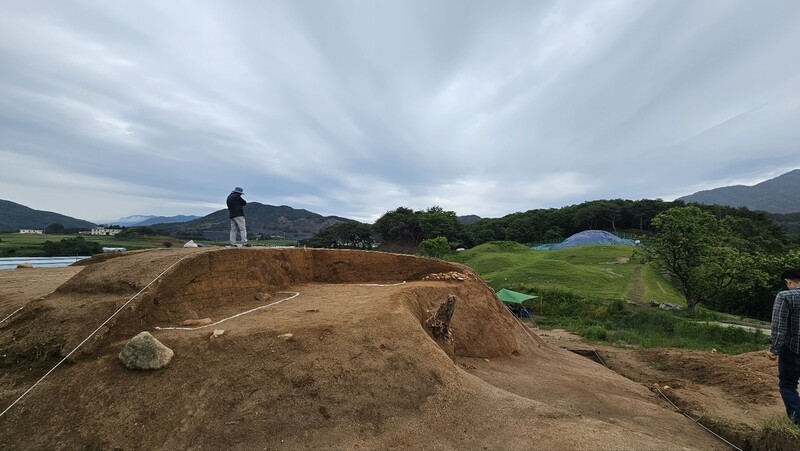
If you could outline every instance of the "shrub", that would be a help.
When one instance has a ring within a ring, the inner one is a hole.
[[[644,348],[657,347],[674,347],[706,350],[714,348],[723,353],[738,353],[752,351],[764,348],[770,338],[758,331],[753,332],[733,327],[726,327],[685,319],[665,311],[655,310],[645,310],[625,316],[615,316],[613,322],[613,332],[609,333],[610,341],[623,341],[630,344],[635,344]]]
[[[155,230],[149,227],[145,226],[141,226],[139,227],[135,227],[127,228],[118,233],[117,236],[119,238],[134,238],[142,236],[152,236],[156,235]]]
[[[579,335],[583,338],[587,340],[600,341],[606,341],[608,337],[608,333],[606,329],[602,326],[598,325],[592,325],[594,326],[589,326],[579,329]]]
[[[88,242],[82,237],[76,237],[63,239],[58,242],[46,241],[42,244],[45,255],[50,256],[65,256],[86,255],[90,255],[102,252],[102,248],[100,244],[96,242]]]
[[[697,306],[695,309],[689,310],[684,310],[678,313],[679,315],[696,320],[707,321],[717,321],[723,319],[723,315],[713,311],[705,308],[701,306]]]
[[[620,299],[615,299],[610,302],[608,306],[608,310],[609,314],[613,315],[623,313],[625,310],[625,302]]]
[[[428,256],[436,258],[440,258],[447,254],[450,250],[450,246],[448,241],[446,237],[440,236],[435,237],[437,238],[427,239],[423,240],[419,245]]]

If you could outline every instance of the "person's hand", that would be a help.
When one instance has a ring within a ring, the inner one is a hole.
[[[776,355],[778,354],[774,354],[770,351],[767,351],[768,357],[772,360],[776,360],[778,356]]]

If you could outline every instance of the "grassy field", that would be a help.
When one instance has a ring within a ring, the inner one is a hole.
[[[628,346],[653,347],[675,347],[708,350],[712,348],[724,353],[741,353],[765,348],[769,338],[764,334],[716,325],[713,321],[744,319],[698,307],[691,312],[671,313],[649,306],[651,300],[686,306],[685,300],[675,288],[649,265],[640,262],[634,257],[635,247],[608,245],[582,246],[563,250],[535,251],[523,245],[507,242],[491,242],[466,251],[448,255],[447,259],[473,267],[495,291],[504,288],[541,296],[539,300],[528,301],[538,326],[546,328],[564,328],[580,335],[584,340]]]
[[[152,239],[143,239],[129,240],[119,239],[112,236],[72,235],[45,235],[10,233],[0,234],[0,256],[5,257],[30,257],[45,256],[41,245],[46,241],[50,241],[57,242],[63,239],[72,238],[79,236],[90,242],[96,242],[105,247],[124,247],[129,250],[134,250],[151,248],[164,247],[163,243],[166,241],[174,242],[173,246],[180,242],[173,238],[155,237]]]
[[[10,233],[0,233],[0,257],[36,257],[45,256],[41,245],[46,241],[58,242],[63,239],[81,237],[87,241],[99,243],[103,247],[123,247],[129,250],[135,250],[165,247],[163,243],[167,242],[176,247],[182,246],[187,240],[161,236],[147,237],[139,237],[131,239],[118,238],[113,236],[74,235],[46,235]],[[252,246],[293,246],[297,244],[296,240],[272,239],[259,241],[251,241]],[[211,241],[206,239],[202,243],[217,246],[225,246],[229,242],[222,240]]]
[[[583,297],[610,300],[627,300],[633,297],[638,301],[656,300],[685,306],[685,301],[678,291],[657,274],[647,265],[631,260],[635,247],[603,245],[584,246],[561,250],[536,251],[520,244],[504,242],[492,242],[448,256],[448,260],[465,264],[473,268],[496,290],[503,288],[534,293],[544,291],[565,290]]]

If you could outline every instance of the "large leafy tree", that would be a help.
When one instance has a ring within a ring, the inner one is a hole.
[[[435,238],[441,236],[450,241],[457,242],[464,239],[463,227],[458,221],[455,211],[446,211],[437,205],[426,210],[417,212],[405,207],[400,207],[393,211],[389,211],[377,220],[373,227],[376,234],[380,236],[383,243],[416,246],[420,245],[421,240]]]
[[[419,220],[419,225],[424,239],[433,239],[437,237],[443,237],[450,241],[456,242],[463,238],[463,229],[457,218],[455,211],[446,211],[438,206],[433,206],[426,210],[417,212]]]
[[[308,242],[313,246],[326,247],[349,248],[371,249],[374,241],[372,233],[372,228],[370,225],[357,222],[346,222],[334,224],[322,229]]]
[[[49,241],[45,241],[42,245],[44,251],[47,256],[80,256],[91,255],[102,252],[102,248],[99,243],[87,241],[82,237],[76,237],[59,240],[58,242]]]
[[[450,252],[450,245],[447,239],[442,236],[438,236],[438,237],[426,239],[421,242],[420,246],[427,255],[436,258],[441,258],[445,255]]]
[[[417,246],[423,237],[422,231],[419,220],[419,216],[415,214],[413,210],[405,207],[400,207],[395,210],[387,212],[374,223],[373,229],[384,243],[388,243],[404,245],[410,245]]]
[[[45,229],[45,233],[48,234],[64,234],[65,232],[65,226],[59,223],[53,223],[48,225]]]
[[[658,214],[651,222],[657,233],[648,240],[645,252],[657,268],[661,270],[676,282],[685,299],[690,310],[700,303],[711,303],[739,284],[744,283],[744,268],[747,260],[746,255],[731,245],[733,238],[731,231],[712,214],[704,211],[695,206],[673,208]]]

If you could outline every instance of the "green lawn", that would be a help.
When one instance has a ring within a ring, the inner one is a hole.
[[[517,243],[491,242],[466,251],[448,255],[446,259],[471,266],[496,290],[504,288],[542,296],[529,304],[536,316],[537,324],[545,328],[564,328],[580,335],[584,340],[643,347],[677,347],[707,350],[714,348],[720,352],[735,353],[764,349],[769,339],[765,334],[747,332],[741,329],[720,327],[713,322],[723,319],[741,319],[711,311],[698,306],[693,312],[671,313],[649,306],[651,300],[686,306],[685,301],[681,294],[649,265],[640,262],[635,256],[636,248],[627,246],[596,245],[576,247],[562,250],[536,251]],[[632,300],[637,301],[635,306],[628,303]]]
[[[135,250],[164,247],[164,242],[170,242],[175,247],[181,247],[187,240],[161,236],[131,238],[127,239],[110,236],[80,235],[46,235],[10,233],[0,233],[0,257],[34,257],[45,256],[41,245],[46,241],[52,241],[57,242],[67,238],[83,237],[86,241],[99,243],[103,247],[123,247],[129,250]],[[270,240],[251,241],[252,246],[292,246],[297,245],[297,240],[281,239],[268,239]],[[228,245],[228,240],[202,240],[203,244],[222,246]]]
[[[465,264],[473,268],[496,290],[502,288],[523,287],[530,292],[541,290],[566,290],[584,297],[612,300],[616,299],[627,300],[631,298],[635,282],[634,275],[638,272],[638,282],[642,288],[639,295],[641,301],[657,300],[685,306],[685,300],[672,286],[649,266],[631,259],[635,251],[634,247],[605,245],[583,246],[561,250],[536,251],[520,244],[501,242],[492,242],[448,256],[448,260]]]
[[[41,245],[46,241],[52,241],[57,242],[63,239],[72,238],[79,236],[90,242],[96,242],[105,247],[124,247],[129,250],[134,250],[164,247],[164,241],[174,242],[173,246],[183,243],[173,238],[159,237],[131,240],[120,239],[110,236],[76,235],[78,234],[66,235],[3,233],[0,236],[0,257],[30,257],[45,256]]]

